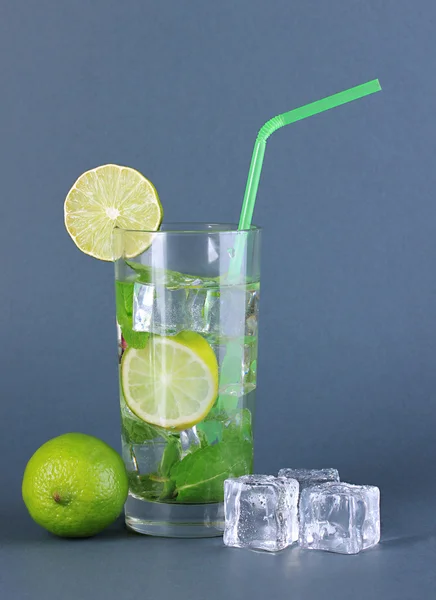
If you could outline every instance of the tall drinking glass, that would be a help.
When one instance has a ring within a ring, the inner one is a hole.
[[[123,459],[129,475],[129,494],[125,509],[126,526],[140,533],[164,536],[205,537],[221,535],[223,527],[223,483],[225,479],[251,473],[253,458],[253,425],[257,366],[261,231],[255,226],[239,232],[236,225],[196,223],[165,224],[159,232],[116,230],[114,234],[116,293]],[[145,250],[139,255],[129,258],[132,236]]]

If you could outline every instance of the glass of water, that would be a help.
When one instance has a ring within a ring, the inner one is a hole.
[[[125,512],[127,527],[141,533],[163,536],[202,537],[221,535],[223,530],[223,484],[225,479],[251,473],[253,458],[253,426],[257,365],[261,230],[254,226],[247,230],[238,230],[236,225],[198,223],[166,223],[159,232],[114,230],[116,303],[123,458],[128,471],[130,487]],[[129,258],[132,237],[144,237],[139,247],[148,248],[139,255]]]

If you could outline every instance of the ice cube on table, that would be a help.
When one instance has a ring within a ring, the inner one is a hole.
[[[338,470],[333,468],[315,469],[302,469],[284,468],[279,470],[279,477],[287,477],[295,479],[299,482],[300,488],[300,493],[305,488],[314,485],[329,482],[339,482],[340,480]]]
[[[186,290],[183,288],[174,289],[168,288],[163,285],[157,285],[145,284],[136,282],[134,285],[133,298],[133,330],[140,332],[148,332],[161,335],[174,335],[187,328],[186,297]]]
[[[305,549],[322,550],[345,554],[355,554],[378,543],[380,539],[380,493],[378,487],[365,485],[355,485],[344,483],[331,482],[304,488],[301,493],[299,508],[300,522],[300,546]]]
[[[224,483],[224,509],[225,517],[224,544],[228,546],[263,550],[275,552],[283,549],[297,541],[298,537],[298,517],[297,513],[299,484],[296,480],[265,475],[246,475],[238,478],[227,479]]]

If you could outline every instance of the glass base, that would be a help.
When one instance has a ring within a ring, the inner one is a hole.
[[[125,507],[125,521],[128,528],[138,533],[149,535],[164,537],[193,538],[215,537],[223,535],[224,525],[224,508],[223,503],[197,504],[176,504],[152,502],[141,500],[129,494]]]

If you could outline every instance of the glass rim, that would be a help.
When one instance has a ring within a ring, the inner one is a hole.
[[[262,228],[256,225],[251,225],[249,229],[243,229],[239,230],[237,223],[199,222],[167,222],[162,224],[166,229],[155,230],[123,228],[118,226],[114,228],[113,232],[134,233],[141,233],[157,235],[176,234],[210,234],[249,233],[260,232]]]

